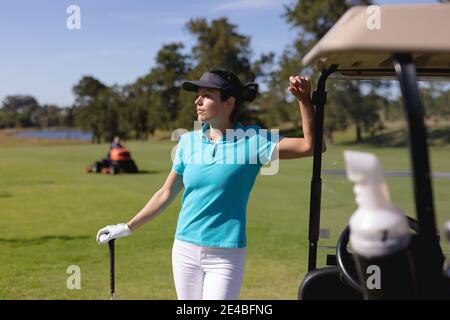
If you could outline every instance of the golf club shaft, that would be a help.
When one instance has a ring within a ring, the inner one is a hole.
[[[115,298],[115,239],[112,240],[108,242],[109,247],[110,259],[110,286],[111,300],[114,300]]]

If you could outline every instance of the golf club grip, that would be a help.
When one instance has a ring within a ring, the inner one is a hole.
[[[110,285],[111,299],[114,299],[115,291],[115,239],[112,240],[108,242],[109,247],[110,259]]]

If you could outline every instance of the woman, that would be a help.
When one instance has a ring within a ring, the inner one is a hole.
[[[182,135],[179,141],[172,169],[161,189],[156,192],[144,208],[126,224],[111,225],[100,230],[97,235],[97,240],[101,245],[112,239],[128,236],[138,228],[158,215],[170,204],[184,186],[182,206],[180,213],[172,253],[173,274],[178,299],[207,299],[211,300],[238,299],[244,270],[246,239],[246,208],[249,195],[261,166],[275,159],[291,159],[309,156],[313,154],[313,111],[310,101],[310,81],[302,76],[290,77],[289,91],[297,98],[301,115],[304,138],[280,138],[254,126],[244,126],[236,121],[241,107],[244,101],[252,101],[257,95],[257,86],[254,82],[244,86],[236,75],[231,72],[222,70],[213,70],[204,73],[198,81],[187,81],[183,83],[183,90],[197,92],[198,96],[195,101],[199,121],[204,124],[202,128]]]

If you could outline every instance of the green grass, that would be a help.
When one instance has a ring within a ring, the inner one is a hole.
[[[94,241],[98,229],[108,224],[125,222],[142,208],[155,191],[163,184],[171,166],[170,152],[175,143],[167,141],[129,142],[127,146],[144,174],[111,176],[84,173],[84,167],[105,154],[108,145],[66,145],[24,146],[11,144],[7,147],[0,147],[0,258],[0,299],[109,299],[109,262],[107,246],[100,246]],[[248,206],[248,254],[241,299],[296,299],[299,284],[307,268],[308,243],[307,238],[311,171],[312,163],[310,159],[281,161],[279,174],[272,176],[258,176]],[[171,250],[180,204],[181,194],[164,213],[129,237],[116,241],[116,290],[118,299],[176,299],[171,270]],[[320,244],[333,245],[355,208],[351,185],[344,176],[323,175],[322,227],[331,229],[331,238],[322,240]],[[409,155],[404,148],[374,148],[369,145],[357,145],[351,149],[371,151],[380,156],[386,170],[409,170]],[[388,181],[393,201],[414,217],[411,178],[389,177]],[[450,217],[449,179],[435,179],[433,183],[435,203],[440,228]],[[349,146],[330,146],[322,161],[324,169],[344,169],[342,151]],[[431,148],[432,167],[434,171],[449,171],[450,147]],[[81,290],[70,290],[66,288],[67,268],[70,264],[81,267]],[[321,264],[324,260],[324,254],[331,250],[319,250]]]

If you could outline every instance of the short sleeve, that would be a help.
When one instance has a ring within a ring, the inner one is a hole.
[[[263,165],[271,161],[272,157],[272,153],[273,153],[276,146],[283,137],[278,133],[278,130],[260,129],[258,132],[258,152],[259,162]]]
[[[183,175],[185,167],[185,163],[183,157],[183,148],[184,140],[182,135],[179,140],[173,161],[172,170],[176,172],[177,174],[182,175]]]

